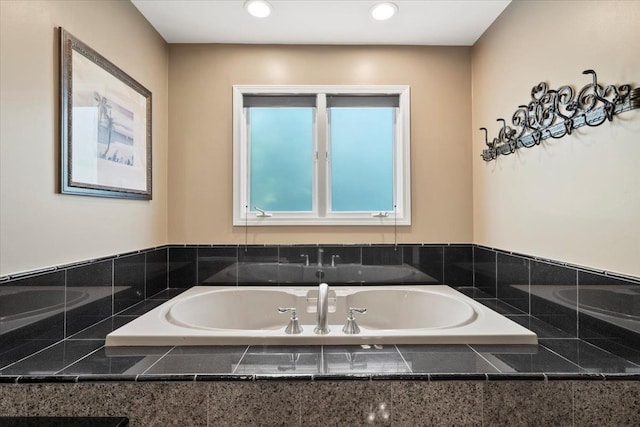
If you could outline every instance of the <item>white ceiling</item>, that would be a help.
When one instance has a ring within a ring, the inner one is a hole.
[[[392,0],[399,8],[398,14],[388,21],[375,21],[368,12],[378,0],[268,0],[272,7],[272,15],[266,18],[254,18],[244,10],[244,0],[130,0],[168,43],[239,43],[262,44],[381,44],[404,45],[473,45],[482,34],[508,5],[511,0]]]

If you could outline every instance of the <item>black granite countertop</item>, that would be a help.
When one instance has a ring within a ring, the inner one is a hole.
[[[0,359],[0,383],[117,381],[262,381],[383,380],[418,380],[422,381],[465,380],[491,381],[496,380],[640,380],[640,358],[636,353],[626,358],[611,353],[587,341],[570,337],[562,331],[540,321],[499,300],[488,298],[475,299],[538,333],[539,345],[405,345],[363,346],[208,346],[144,347],[104,347],[106,334],[174,296],[176,291],[168,290],[136,305],[121,313],[20,360],[6,365]]]

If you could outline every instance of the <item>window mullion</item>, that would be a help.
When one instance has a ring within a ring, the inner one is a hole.
[[[327,127],[328,119],[328,115],[326,105],[326,96],[323,92],[317,95],[317,144],[316,149],[317,183],[316,187],[318,206],[318,217],[326,217],[328,208],[328,170],[327,145],[328,131]]]

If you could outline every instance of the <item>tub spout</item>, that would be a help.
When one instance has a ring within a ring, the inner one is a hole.
[[[327,334],[331,331],[328,326],[328,304],[329,286],[325,283],[321,283],[318,288],[317,309],[317,319],[316,326],[313,333],[321,335]]]

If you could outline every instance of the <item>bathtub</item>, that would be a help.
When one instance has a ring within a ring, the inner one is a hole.
[[[315,334],[318,287],[255,287],[195,286],[106,336],[106,346],[224,345],[287,345],[414,344],[537,344],[537,337],[534,333],[455,290],[442,284],[421,286],[336,286],[330,289],[328,309],[329,333],[324,335]],[[366,313],[355,315],[361,331],[357,334],[346,334],[342,332],[349,307],[366,308]],[[290,318],[290,313],[279,314],[278,307],[296,307],[302,333],[288,335],[285,330]]]

